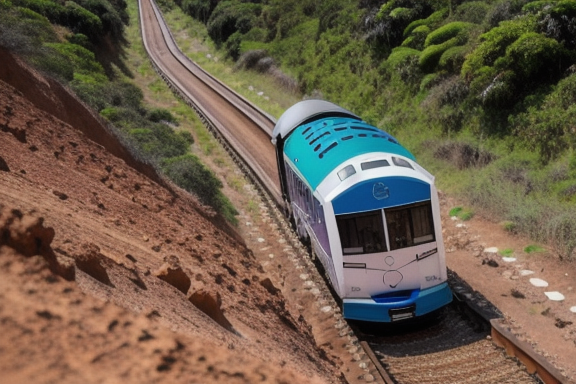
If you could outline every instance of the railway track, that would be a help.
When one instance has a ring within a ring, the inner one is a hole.
[[[452,272],[449,281],[455,295],[455,302],[428,320],[426,325],[412,324],[408,326],[387,327],[387,332],[376,330],[368,324],[352,323],[350,328],[359,342],[359,347],[351,349],[352,354],[361,348],[370,359],[374,367],[362,367],[368,373],[363,376],[365,382],[404,383],[540,383],[553,384],[562,382],[560,373],[527,345],[517,340],[502,322],[500,313],[478,293],[472,290]],[[261,192],[271,214],[292,241],[296,241],[280,212],[282,203],[274,148],[270,141],[275,120],[257,108],[196,65],[180,51],[153,0],[139,0],[141,31],[144,45],[152,63],[158,73],[181,98],[194,108],[204,122]],[[346,333],[348,328],[339,320],[336,326],[343,329],[340,333]]]

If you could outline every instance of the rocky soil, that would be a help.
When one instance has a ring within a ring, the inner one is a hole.
[[[5,52],[0,52],[0,285],[0,369],[3,383],[140,383],[144,382],[253,383],[336,383],[370,378],[356,368],[362,357],[355,354],[354,340],[338,330],[337,311],[329,299],[321,297],[291,249],[265,214],[255,218],[242,214],[240,228],[232,228],[183,191],[158,176],[152,168],[135,160],[101,124],[100,120],[56,84],[39,76]],[[576,305],[576,266],[561,261],[551,252],[528,254],[522,251],[530,241],[504,232],[499,225],[479,215],[467,222],[452,220],[446,212],[458,203],[443,195],[444,226],[448,266],[501,309],[514,332],[529,342],[572,380],[576,379],[574,357],[576,350],[576,315],[569,310]],[[515,261],[506,261],[490,247],[513,248]],[[560,302],[548,300],[545,291],[560,291],[566,298]],[[550,283],[543,289],[530,284],[529,277],[539,277]],[[534,275],[523,275],[523,270],[532,270]]]
[[[110,137],[96,119],[74,99],[60,96],[66,91],[21,66],[3,53],[0,87],[0,325],[0,368],[3,383],[137,383],[148,382],[249,383],[340,382],[340,362],[316,344],[306,321],[286,298],[237,231],[227,225],[185,192],[158,177],[152,169],[131,159],[120,147],[109,151]]]

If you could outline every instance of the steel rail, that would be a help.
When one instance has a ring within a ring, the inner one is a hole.
[[[203,121],[218,139],[225,142],[248,166],[249,177],[269,194],[269,203],[279,207],[283,204],[279,186],[277,173],[265,171],[250,152],[236,145],[236,140],[225,125],[197,94],[184,84],[185,80],[168,69],[162,59],[171,55],[189,75],[196,77],[215,92],[232,108],[242,113],[258,128],[270,137],[276,120],[258,108],[193,62],[179,49],[159,10],[153,0],[138,0],[141,32],[144,47],[156,71],[167,82],[174,92],[189,104],[200,116]],[[502,324],[501,319],[484,319],[490,324],[493,341],[498,346],[504,348],[509,355],[515,357],[524,364],[530,374],[536,374],[545,384],[572,383],[566,380],[558,370],[549,363],[528,344],[520,341]],[[148,14],[144,14],[143,7],[146,3],[153,8],[155,23],[161,29],[165,47],[159,49],[149,41],[148,29],[154,21]],[[361,346],[376,368],[382,382],[387,383],[394,382],[366,342],[362,342]],[[482,314],[472,301],[457,297],[481,316]],[[274,152],[271,144],[261,150]],[[225,114],[225,110],[220,110],[219,114]]]

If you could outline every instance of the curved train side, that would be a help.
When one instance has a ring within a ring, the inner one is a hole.
[[[452,300],[452,294],[448,286],[438,198],[433,176],[418,164],[411,153],[403,147],[391,135],[367,123],[351,112],[332,103],[321,100],[304,100],[287,109],[275,126],[272,140],[275,145],[282,192],[286,205],[286,210],[300,237],[310,241],[313,251],[322,263],[333,288],[342,301],[343,314],[346,319],[376,322],[392,322],[421,316],[443,307]]]

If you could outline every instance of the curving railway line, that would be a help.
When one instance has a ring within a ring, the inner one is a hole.
[[[549,384],[562,382],[561,375],[541,357],[532,351],[530,346],[519,341],[499,322],[500,313],[455,275],[451,274],[451,285],[455,295],[454,303],[433,318],[424,326],[394,327],[385,332],[371,330],[370,325],[354,323],[349,324],[365,352],[375,367],[364,377],[365,381],[392,383],[544,383]],[[274,211],[278,221],[283,221],[283,216],[277,208],[282,206],[275,152],[270,140],[275,120],[211,76],[186,57],[178,48],[158,9],[152,0],[139,0],[140,21],[143,43],[153,65],[160,76],[169,84],[173,91],[186,101],[201,117],[204,122],[224,145],[266,197],[270,210]]]

